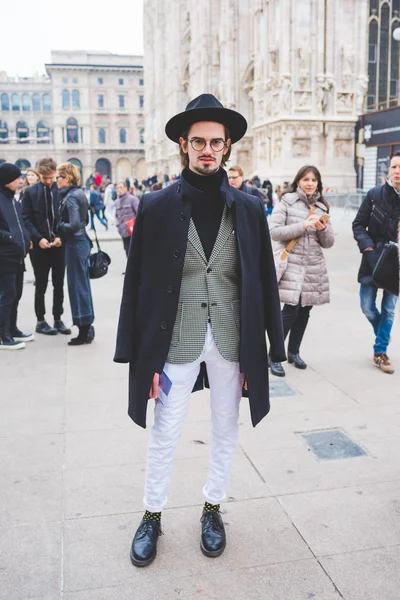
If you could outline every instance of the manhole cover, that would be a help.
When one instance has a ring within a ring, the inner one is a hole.
[[[280,381],[270,380],[269,384],[270,390],[270,397],[277,397],[292,396],[297,394],[285,381]]]
[[[308,447],[319,460],[338,460],[358,457],[367,455],[365,451],[358,445],[345,433],[339,429],[326,430],[300,434],[302,438],[306,441]]]

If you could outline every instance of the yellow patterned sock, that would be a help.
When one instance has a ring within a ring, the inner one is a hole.
[[[209,511],[219,512],[220,510],[220,504],[214,505],[207,502],[205,502],[204,507],[204,512],[211,512]]]
[[[150,520],[160,522],[161,520],[161,514],[163,513],[159,512],[153,513],[147,510],[146,510],[144,515],[143,520],[147,521]]]

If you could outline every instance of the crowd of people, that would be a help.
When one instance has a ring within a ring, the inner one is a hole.
[[[88,221],[94,229],[96,220],[107,229],[111,213],[123,242],[127,260],[114,361],[129,364],[129,415],[139,426],[146,427],[147,401],[155,399],[154,420],[147,455],[144,514],[131,544],[130,557],[134,566],[145,567],[155,559],[176,447],[186,415],[191,392],[210,387],[212,438],[208,479],[202,491],[205,499],[201,519],[200,548],[204,555],[215,558],[225,551],[226,535],[219,504],[225,499],[229,476],[239,437],[238,417],[241,398],[248,396],[252,423],[255,427],[269,412],[269,375],[286,376],[282,363],[286,360],[300,370],[308,368],[300,353],[312,308],[330,302],[329,279],[323,251],[332,247],[335,241],[329,204],[324,197],[320,170],[309,164],[301,168],[292,181],[273,192],[271,181],[246,180],[239,164],[226,168],[233,145],[245,135],[248,123],[240,113],[224,107],[212,94],[202,94],[166,123],[166,136],[178,145],[183,173],[172,181],[120,182],[115,186],[97,174],[87,180],[88,195],[82,190],[78,168],[68,162],[57,166],[52,159],[41,159],[28,173],[18,202],[15,197],[23,181],[18,166],[6,162],[0,166],[0,349],[18,349],[33,337],[20,331],[17,325],[18,304],[23,288],[24,259],[29,251],[35,275],[36,332],[44,335],[71,334],[71,330],[63,323],[63,285],[66,268],[73,325],[79,327],[79,335],[69,341],[70,345],[90,344],[94,337],[94,316],[89,267],[91,243],[87,233]],[[353,233],[362,256],[359,274],[361,308],[374,330],[373,364],[388,375],[395,371],[387,354],[399,291],[398,236],[400,217],[400,152],[391,158],[387,181],[369,191],[354,220]],[[53,285],[53,327],[46,320],[45,295],[50,271]],[[376,272],[395,247],[396,263],[383,264],[385,283],[377,283]],[[377,307],[378,287],[384,288],[381,308]]]

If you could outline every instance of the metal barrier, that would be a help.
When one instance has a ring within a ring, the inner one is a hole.
[[[358,189],[354,190],[354,191],[346,193],[339,193],[333,192],[325,193],[324,196],[331,206],[343,208],[345,214],[350,211],[353,210],[357,211],[361,205],[365,197],[366,193],[365,191]]]

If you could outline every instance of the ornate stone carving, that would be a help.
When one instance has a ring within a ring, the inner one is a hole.
[[[338,93],[337,96],[337,108],[338,112],[345,112],[352,111],[353,109],[353,104],[354,94],[350,92],[344,92],[342,93]]]
[[[298,80],[299,85],[302,90],[309,85],[310,81],[311,57],[309,49],[302,46],[298,47],[296,52],[297,58]]]
[[[291,74],[283,74],[280,79],[280,100],[281,112],[287,113],[291,113],[292,99],[291,95],[292,89]]]
[[[333,76],[329,74],[320,74],[316,76],[316,107],[318,112],[324,114],[329,106],[331,97],[331,93],[335,83],[335,80]]]
[[[275,139],[273,148],[273,156],[274,160],[277,160],[281,158],[282,144],[282,139],[280,138],[276,138],[278,139]]]
[[[294,158],[311,157],[311,138],[294,138],[292,141],[292,155]]]
[[[355,109],[357,114],[363,114],[365,100],[368,86],[368,77],[364,76],[358,77],[356,82],[355,97]]]
[[[351,158],[353,153],[353,143],[351,139],[334,139],[334,154],[335,158]]]
[[[312,92],[310,91],[296,91],[295,94],[295,107],[298,108],[307,109],[311,109],[312,101]]]

